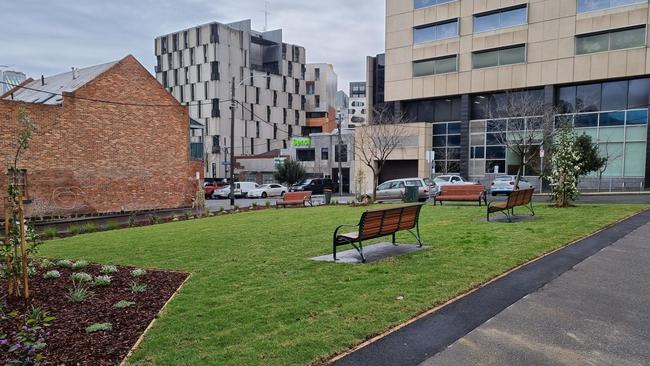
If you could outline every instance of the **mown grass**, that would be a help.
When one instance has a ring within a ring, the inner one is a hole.
[[[83,259],[95,262],[190,271],[194,275],[169,306],[130,361],[132,365],[291,365],[307,364],[341,351],[418,313],[468,290],[520,264],[645,208],[640,205],[582,205],[567,209],[537,207],[537,219],[513,224],[483,222],[485,208],[449,205],[444,207],[424,207],[420,221],[423,240],[431,249],[371,264],[353,265],[313,262],[308,258],[331,252],[331,233],[339,223],[355,223],[364,208],[328,207],[261,211],[176,223],[90,234],[48,242],[42,248],[42,254],[50,257]],[[403,242],[413,242],[411,235],[404,233],[397,237]]]

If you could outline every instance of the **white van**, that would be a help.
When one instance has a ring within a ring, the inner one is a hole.
[[[236,198],[240,198],[245,197],[247,196],[248,192],[259,187],[259,185],[254,182],[235,182],[235,188],[234,193]]]

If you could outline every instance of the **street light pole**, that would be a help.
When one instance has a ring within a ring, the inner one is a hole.
[[[341,154],[342,154],[341,150],[342,140],[341,130],[342,124],[341,118],[337,116],[338,136],[338,149],[339,153],[338,162],[338,172],[339,192],[339,196],[343,195],[342,169],[342,162],[341,164],[342,159]],[[336,159],[336,147],[335,149],[335,153],[334,155]]]
[[[235,200],[235,180],[234,169],[235,165],[235,155],[234,157],[235,149],[234,143],[235,139],[235,111],[236,107],[235,98],[235,77],[232,77],[231,90],[231,102],[230,106],[231,114],[230,141],[230,181],[230,202],[231,208],[234,208]]]

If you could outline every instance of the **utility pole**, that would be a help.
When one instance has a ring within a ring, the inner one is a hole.
[[[339,196],[343,196],[342,168],[342,158],[341,154],[342,154],[341,148],[342,144],[342,137],[341,133],[342,123],[341,119],[338,115],[337,117],[338,135],[338,145],[337,147],[339,152],[338,163],[338,174],[339,192]],[[335,147],[335,153],[334,155],[336,159],[336,151],[337,149]]]
[[[235,77],[232,77],[231,90],[231,102],[230,106],[231,114],[231,120],[230,143],[230,183],[230,204],[233,209],[235,202],[235,177],[234,173],[235,163],[235,155],[234,157],[235,149],[235,111],[236,107],[235,96]]]

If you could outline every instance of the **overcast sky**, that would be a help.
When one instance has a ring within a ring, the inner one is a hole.
[[[264,28],[264,0],[10,0],[0,0],[0,63],[35,78],[69,71],[71,67],[83,67],[119,59],[131,53],[152,73],[155,60],[153,54],[153,41],[156,36],[212,21],[229,22],[250,18],[256,31]],[[349,81],[365,80],[365,56],[384,52],[384,0],[269,0],[269,29],[283,28],[284,42],[305,46],[307,53],[307,61],[332,63],[339,78],[339,88],[347,92]]]

